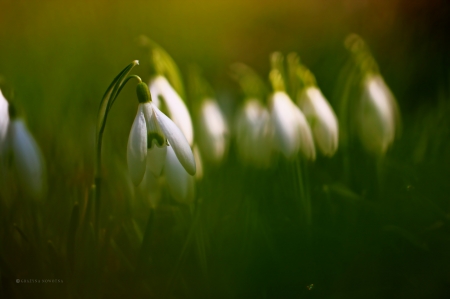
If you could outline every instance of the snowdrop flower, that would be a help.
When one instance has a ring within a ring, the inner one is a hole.
[[[332,108],[319,89],[315,86],[311,86],[306,88],[303,92],[301,92],[298,98],[298,103],[305,116],[308,121],[314,136],[315,143],[324,156],[333,156],[338,147],[338,123],[337,118]]]
[[[311,131],[305,117],[299,108],[295,105],[287,94],[283,91],[275,91],[269,100],[269,104],[275,135],[275,143],[279,151],[281,151],[287,159],[293,159],[300,150],[307,159],[315,160],[315,149]]]
[[[5,145],[7,134],[8,126],[9,122],[8,103],[7,101],[0,90],[0,155]]]
[[[9,122],[7,144],[8,148],[12,153],[14,167],[23,186],[27,193],[36,198],[41,198],[44,192],[45,184],[44,179],[45,169],[41,152],[37,144],[32,136],[29,132],[24,122],[21,118],[17,118],[14,107],[9,105]]]
[[[273,142],[273,133],[269,111],[256,99],[248,99],[237,115],[236,120],[236,142],[238,154],[243,161],[260,168],[265,168],[270,167]]]
[[[161,107],[160,98],[162,98],[167,109],[168,113],[170,117],[173,121],[180,129],[182,131],[188,142],[192,147],[193,143],[193,130],[192,121],[188,110],[184,102],[170,84],[164,76],[158,75],[152,79],[149,85],[151,95],[154,102],[157,107]]]
[[[397,104],[394,96],[380,75],[371,74],[366,76],[365,80],[363,80],[363,90],[361,99],[357,109],[358,129],[358,133],[361,141],[366,150],[372,153],[379,155],[384,154],[393,142],[395,138],[396,131],[399,114]]]
[[[196,167],[193,153],[185,136],[175,123],[159,110],[157,106],[152,102],[149,90],[145,83],[139,83],[137,86],[137,93],[139,101],[138,111],[131,130],[128,143],[127,156],[128,165],[132,181],[137,185],[141,182],[147,168],[156,176],[160,175],[166,161],[166,155],[172,151],[184,170],[191,175],[195,175]],[[146,160],[150,160],[148,168]]]
[[[228,145],[228,128],[225,119],[219,106],[215,100],[211,99],[205,99],[201,104],[199,114],[199,134],[198,138],[201,151],[206,160],[216,164],[220,163],[223,159],[227,151]]]

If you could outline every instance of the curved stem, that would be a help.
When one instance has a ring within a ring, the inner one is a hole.
[[[138,61],[136,59],[124,69],[115,78],[106,91],[101,101],[98,115],[96,148],[95,176],[94,180],[95,198],[94,196],[95,208],[94,223],[95,231],[99,234],[99,221],[101,201],[101,188],[102,178],[101,174],[102,162],[102,147],[103,135],[105,128],[108,115],[112,105],[122,89],[131,78],[135,78],[140,82],[142,82],[141,78],[136,75],[127,76],[134,66],[138,65]]]
[[[137,75],[129,75],[124,81],[119,88],[117,92],[117,95],[113,98],[109,107],[110,110],[115,101],[118,95],[129,80],[135,78],[133,79],[137,79],[139,83],[142,83],[142,79]]]

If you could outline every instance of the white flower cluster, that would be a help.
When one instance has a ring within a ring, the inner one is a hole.
[[[237,116],[236,125],[236,135],[238,151],[242,161],[259,168],[267,168],[272,164],[275,153],[281,153],[288,161],[296,158],[300,155],[309,160],[316,160],[316,146],[324,156],[333,156],[338,148],[338,123],[337,118],[331,106],[327,101],[318,87],[313,84],[307,85],[303,82],[304,87],[291,96],[296,100],[297,106],[285,89],[285,83],[279,70],[273,69],[271,73],[272,84],[274,85],[273,92],[269,95],[267,108],[262,98],[247,97]],[[254,72],[245,71],[247,74],[240,77],[244,86],[248,82],[255,82],[259,80],[246,78],[246,76],[255,76]],[[293,78],[298,81],[302,78]]]
[[[299,158],[313,161],[317,158],[316,149],[324,157],[333,157],[338,151],[340,131],[338,119],[332,107],[318,86],[314,76],[299,60],[295,52],[288,55],[288,73],[284,72],[283,56],[279,53],[271,55],[272,67],[269,77],[272,84],[272,91],[268,92],[263,80],[259,79],[256,73],[243,64],[235,64],[235,78],[241,86],[245,95],[243,103],[239,108],[233,123],[234,136],[230,136],[229,124],[209,85],[196,73],[192,76],[196,92],[191,92],[190,104],[196,121],[194,126],[187,106],[178,92],[184,94],[177,68],[171,57],[160,48],[154,48],[158,55],[153,55],[155,72],[149,84],[149,101],[140,101],[137,114],[130,133],[127,156],[129,169],[132,181],[143,188],[152,189],[161,181],[165,182],[173,198],[179,202],[188,203],[193,201],[195,190],[195,179],[202,179],[204,168],[202,158],[209,164],[206,168],[220,165],[227,156],[230,142],[230,137],[234,137],[238,157],[245,163],[258,168],[268,168],[275,164],[277,157],[281,156],[289,162]],[[362,81],[361,88],[356,97],[346,109],[357,122],[355,127],[361,141],[368,153],[384,154],[392,143],[396,134],[398,115],[398,108],[394,97],[382,78],[377,72],[366,72]],[[194,141],[194,127],[196,136]]]

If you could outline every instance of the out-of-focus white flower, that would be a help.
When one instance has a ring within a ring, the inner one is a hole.
[[[127,156],[128,165],[132,181],[137,185],[140,183],[146,171],[147,165],[146,160],[149,159],[151,163],[149,169],[155,176],[159,176],[162,170],[168,149],[173,150],[176,157],[180,164],[189,174],[194,175],[196,171],[196,167],[193,153],[185,136],[174,122],[161,112],[150,99],[149,93],[147,96],[148,100],[140,100],[138,111],[131,130],[128,143]],[[147,93],[148,89],[145,83],[140,83],[143,91],[145,87]]]
[[[357,109],[357,117],[358,123],[357,127],[359,136],[362,143],[366,150],[372,153],[379,155],[384,154],[393,142],[395,138],[399,115],[397,104],[394,96],[380,75],[371,74],[367,76],[363,82],[363,87],[362,96]]]
[[[300,94],[298,101],[299,106],[303,112],[308,122],[313,133],[314,139],[317,146],[324,156],[333,156],[338,147],[338,123],[337,118],[332,108],[319,89],[315,85],[307,88],[302,92]]]
[[[248,99],[239,112],[236,118],[236,142],[238,154],[243,162],[248,163],[254,166],[262,168],[266,168],[270,166],[273,147],[273,133],[269,111],[257,99]]]
[[[291,159],[295,157],[300,150],[307,159],[315,160],[315,149],[311,131],[305,117],[301,111],[292,101],[286,93],[282,91],[276,91],[271,97],[269,103],[274,130],[275,144],[278,150],[280,150],[287,159]]]
[[[44,183],[45,175],[45,170],[42,155],[38,146],[34,139],[29,132],[23,120],[19,118],[12,118],[12,119],[9,125],[9,133],[10,150],[12,151],[14,164],[15,168],[22,183],[28,193],[37,198],[39,198],[44,194],[45,181]]]
[[[187,173],[185,169],[177,158],[175,152],[170,146],[167,151],[167,154],[164,172],[167,186],[170,193],[175,200],[180,203],[188,204],[193,202],[195,195],[195,181],[194,177]]]
[[[5,145],[7,134],[9,121],[9,117],[8,108],[9,106],[0,89],[0,155]]]
[[[199,131],[198,141],[203,157],[210,162],[217,164],[223,160],[228,148],[228,128],[225,119],[219,106],[215,100],[211,99],[205,99],[200,106],[198,127]]]
[[[152,79],[149,85],[150,92],[153,100],[156,106],[160,107],[159,99],[162,98],[167,109],[167,111],[170,117],[183,133],[187,140],[189,145],[193,146],[193,129],[191,117],[187,108],[184,102],[170,84],[164,76],[158,75]]]
[[[13,160],[13,166],[18,176],[22,187],[28,194],[36,199],[40,199],[43,195],[45,191],[45,167],[43,158],[39,148],[33,137],[29,132],[23,120],[17,117],[14,107],[7,102],[0,89],[0,162],[3,162],[6,152],[10,153]],[[4,165],[0,165],[2,169]]]

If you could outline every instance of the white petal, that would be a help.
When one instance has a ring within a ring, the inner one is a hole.
[[[188,110],[185,103],[169,83],[165,77],[161,76],[156,76],[150,83],[150,91],[153,99],[158,99],[154,102],[158,106],[159,102],[159,95],[163,99],[168,111],[168,113],[173,121],[183,133],[189,144],[189,145],[193,145],[193,130],[192,121]]]
[[[199,131],[199,145],[206,160],[216,164],[221,162],[228,149],[228,128],[219,106],[215,100],[209,99],[205,99],[200,108]]]
[[[146,122],[144,116],[143,109],[143,105],[140,104],[138,108],[137,114],[133,123],[129,137],[127,151],[127,157],[128,167],[130,174],[132,180],[135,185],[139,185],[144,175],[146,169],[147,147],[147,129]]]
[[[381,76],[377,75],[368,77],[364,82],[364,87],[363,94],[358,110],[359,123],[358,130],[360,138],[364,146],[367,150],[376,154],[384,154],[388,148],[394,141],[396,129],[397,113],[398,113],[395,99],[392,93],[387,86]]]
[[[167,147],[166,143],[159,147],[158,141],[154,140],[153,139],[151,148],[148,148],[147,159],[147,169],[151,171],[152,172],[154,176],[159,177],[164,166],[166,159]]]
[[[274,126],[276,144],[278,148],[284,155],[288,159],[293,159],[300,150],[309,159],[315,159],[315,149],[310,129],[303,114],[300,110],[291,100],[285,92],[275,92],[271,98],[271,115]]]
[[[0,155],[2,152],[2,150],[5,146],[7,131],[8,130],[9,118],[8,106],[9,106],[0,89]]]
[[[184,203],[189,203],[193,201],[194,197],[195,188],[195,184],[194,177],[188,174],[179,161],[175,154],[173,148],[169,146],[167,149],[166,165],[165,166],[164,171],[169,191],[172,196],[177,202]]]
[[[298,114],[292,102],[284,92],[275,92],[271,99],[271,114],[274,125],[276,142],[279,149],[284,155],[288,159],[292,158],[296,155],[300,148],[300,138],[298,130]]]
[[[321,152],[326,156],[332,156],[336,152],[338,145],[338,125],[337,118],[332,108],[319,89],[315,87],[309,87],[299,96],[299,105],[308,121],[314,136],[314,139]]]
[[[189,174],[194,175],[196,170],[195,160],[191,149],[187,140],[184,135],[176,125],[164,114],[154,105],[152,105],[154,113],[155,113],[158,120],[159,125],[165,136],[168,140],[170,145],[173,149],[178,159],[183,166]]]
[[[11,122],[11,145],[13,152],[15,165],[20,178],[28,191],[33,195],[38,197],[42,196],[44,189],[44,173],[45,173],[42,156],[36,142],[28,131],[24,123],[21,119],[16,119]]]

